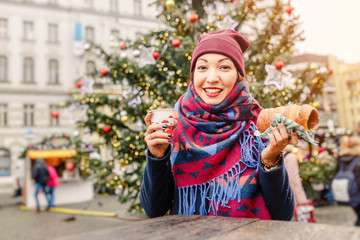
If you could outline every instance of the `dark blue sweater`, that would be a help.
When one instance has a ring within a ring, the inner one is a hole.
[[[170,155],[169,149],[162,159],[154,158],[148,150],[147,155],[147,163],[144,172],[144,179],[141,187],[140,200],[143,207],[147,215],[152,218],[162,216],[168,212],[173,207],[174,214],[177,214],[178,210],[178,193],[173,176],[171,172]],[[294,210],[294,201],[292,192],[289,183],[287,173],[282,160],[278,168],[267,171],[260,168],[259,176],[260,190],[272,219],[277,220],[289,220],[292,218]]]

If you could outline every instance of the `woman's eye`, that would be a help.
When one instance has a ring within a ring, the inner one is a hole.
[[[197,69],[200,70],[206,70],[206,66],[198,66]]]
[[[224,65],[219,67],[222,69],[231,69],[231,67],[227,65]]]

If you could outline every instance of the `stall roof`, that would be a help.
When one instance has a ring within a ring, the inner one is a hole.
[[[46,159],[47,158],[70,158],[76,155],[76,151],[74,150],[29,150],[28,152],[27,150],[26,156],[27,156],[31,159],[42,158]]]

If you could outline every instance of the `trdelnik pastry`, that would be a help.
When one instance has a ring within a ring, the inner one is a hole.
[[[290,130],[295,127],[299,137],[302,138],[312,144],[317,144],[314,138],[312,130],[314,130],[318,127],[319,123],[319,116],[318,112],[315,108],[308,104],[300,105],[293,104],[291,105],[274,108],[263,109],[260,113],[257,120],[257,124],[258,132],[254,134],[264,138],[268,138],[267,134],[271,132],[270,125],[273,121],[276,125],[280,118],[284,123],[289,134]]]

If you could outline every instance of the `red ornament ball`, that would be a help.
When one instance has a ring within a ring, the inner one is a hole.
[[[158,59],[159,57],[159,52],[155,51],[153,54],[154,59]]]
[[[70,171],[74,170],[75,166],[74,163],[66,163],[66,170]]]
[[[58,118],[59,116],[59,112],[58,111],[54,111],[53,113],[52,111],[52,117],[54,118]]]
[[[120,47],[121,51],[122,50],[126,47],[126,44],[121,44]]]
[[[333,71],[331,68],[328,68],[328,74],[331,75],[332,75]]]
[[[79,80],[76,84],[77,87],[80,88],[82,87],[82,84]]]
[[[178,39],[174,39],[172,42],[172,46],[175,47],[179,47],[181,43],[182,42]]]
[[[198,19],[198,15],[194,13],[190,15],[189,18],[189,19],[191,23],[195,23]]]
[[[282,69],[284,65],[283,61],[277,61],[275,64],[275,66],[277,70],[281,70]]]
[[[110,125],[109,127],[108,125],[103,128],[104,133],[108,133],[110,130]]]
[[[106,69],[102,69],[101,71],[101,75],[104,76],[106,76],[108,74],[108,70]]]
[[[291,14],[294,9],[291,5],[288,5],[285,10],[288,14]]]

